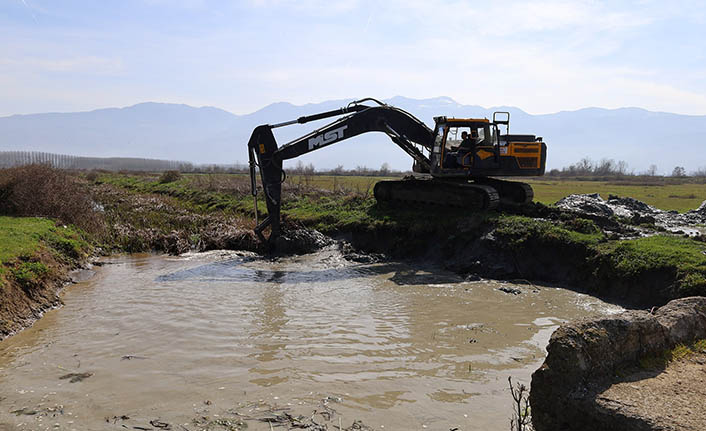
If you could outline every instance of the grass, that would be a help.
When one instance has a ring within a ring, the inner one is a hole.
[[[0,263],[4,263],[9,262],[20,257],[29,257],[39,250],[41,239],[47,236],[55,227],[55,223],[50,220],[42,218],[0,216]]]
[[[397,206],[376,203],[371,191],[376,177],[293,176],[283,184],[282,216],[287,222],[313,228],[327,234],[343,232],[371,232],[381,229],[389,234],[397,232],[411,248],[439,234],[452,239],[459,225],[473,225],[462,234],[466,241],[482,230],[481,225],[496,229],[496,233],[512,247],[525,248],[527,252],[544,247],[563,247],[564,252],[576,254],[577,258],[590,258],[583,267],[587,274],[599,275],[607,285],[613,282],[632,284],[642,281],[646,274],[660,274],[680,296],[706,293],[706,244],[685,238],[662,235],[632,240],[610,241],[592,220],[580,218],[546,220],[492,212],[482,214],[448,208]],[[229,213],[238,216],[243,224],[253,220],[253,206],[249,178],[245,175],[221,174],[190,174],[166,183],[162,182],[157,174],[145,175],[103,174],[96,181],[115,185],[139,194],[158,194],[167,197],[183,209],[207,214],[215,212]],[[687,188],[705,188],[703,184],[669,184],[660,186],[612,185],[606,182],[572,180],[548,182],[544,184],[533,183],[540,201],[547,200],[548,192],[555,193],[550,202],[572,193],[594,192],[613,193],[643,198],[635,189],[641,188],[672,201],[681,199],[668,196],[702,195]],[[165,231],[177,228],[197,235],[198,226],[178,226],[165,218],[168,211],[148,208],[143,209],[126,209],[131,224],[146,228],[163,225]],[[262,216],[267,211],[260,192],[259,208]]]
[[[185,174],[180,178],[167,183],[161,183],[158,175],[136,175],[102,174],[99,180],[137,191],[166,194],[190,201],[205,210],[216,210],[232,209],[240,211],[253,211],[252,199],[249,194],[250,188],[249,177],[244,174]],[[570,194],[598,193],[606,200],[609,195],[630,196],[664,210],[675,210],[682,212],[697,208],[706,198],[706,184],[688,183],[676,184],[672,183],[636,184],[627,182],[564,180],[558,180],[542,178],[516,178],[516,180],[528,182],[534,189],[536,201],[549,205]],[[354,194],[360,196],[371,196],[374,185],[379,181],[393,178],[379,177],[315,175],[291,175],[283,185],[283,190],[295,190],[299,192],[316,189],[331,193]],[[204,191],[208,192],[208,196],[203,195]]]
[[[598,193],[606,200],[610,194],[621,196],[629,196],[661,209],[666,210],[674,210],[682,212],[697,208],[706,198],[706,184],[685,183],[681,184],[655,184],[655,185],[623,183],[603,181],[557,180],[540,179],[521,180],[530,184],[534,189],[536,201],[549,205],[570,194],[583,194]]]
[[[11,269],[11,271],[16,281],[25,289],[31,288],[31,287],[36,285],[44,279],[50,272],[48,267],[43,262],[23,262]]]
[[[700,339],[689,345],[680,344],[671,349],[667,350],[655,355],[649,355],[644,357],[639,360],[639,364],[640,368],[648,370],[653,369],[664,369],[669,363],[685,359],[697,353],[706,353],[706,339]]]
[[[682,296],[701,294],[706,294],[706,244],[686,238],[666,235],[657,235],[633,240],[613,241],[598,245],[597,250],[599,254],[598,260],[607,258],[617,277],[628,279],[654,271],[666,270],[674,272],[677,279],[677,288]]]
[[[78,230],[72,227],[56,226],[55,222],[46,218],[0,216],[0,275],[11,272],[19,282],[23,283],[47,274],[38,264],[38,256],[45,251],[52,254],[59,261],[75,260],[84,257],[91,248]]]
[[[577,219],[560,222],[529,218],[522,216],[507,216],[503,215],[498,218],[496,232],[500,236],[508,240],[511,246],[520,247],[530,240],[540,239],[544,242],[555,243],[591,245],[595,245],[605,240],[605,236],[593,221],[585,219]]]

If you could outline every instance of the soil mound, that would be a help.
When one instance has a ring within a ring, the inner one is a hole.
[[[687,344],[706,337],[706,297],[691,297],[673,300],[653,313],[645,311],[630,311],[611,317],[594,320],[582,320],[562,326],[553,334],[547,347],[548,355],[542,367],[533,374],[530,399],[534,426],[538,431],[549,430],[585,430],[608,429],[634,430],[681,429],[679,424],[686,419],[674,415],[655,419],[648,407],[634,406],[628,409],[618,393],[608,402],[602,394],[611,387],[625,383],[635,385],[634,381],[639,374],[631,371],[640,369],[639,364],[646,358],[658,356],[680,344]],[[692,399],[683,401],[697,407],[703,403],[703,397],[694,395]],[[663,397],[655,393],[656,399],[668,400],[670,395],[664,392]],[[703,386],[703,381],[696,380],[689,383]],[[652,371],[651,376],[659,375],[661,370]],[[699,429],[706,429],[706,423],[701,423]],[[698,390],[684,393],[699,394]]]
[[[562,209],[592,216],[609,217],[617,217],[629,220],[633,223],[640,224],[644,223],[653,224],[669,231],[689,231],[690,226],[706,223],[706,200],[698,208],[681,214],[675,211],[666,211],[656,208],[636,199],[628,197],[609,196],[608,200],[604,200],[598,193],[580,195],[572,194],[556,202],[556,206]]]

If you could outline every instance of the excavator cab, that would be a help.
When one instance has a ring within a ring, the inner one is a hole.
[[[439,144],[437,157],[432,157],[432,173],[439,175],[449,175],[456,176],[469,170],[480,163],[476,160],[482,149],[486,152],[498,145],[498,134],[497,127],[493,125],[486,119],[446,119],[438,118],[436,131]],[[434,163],[434,159],[438,159],[439,164]]]
[[[485,119],[462,119],[442,117],[435,117],[434,144],[431,150],[431,161],[430,172],[433,176],[444,177],[469,178],[491,176],[524,176],[543,175],[546,158],[546,147],[541,138],[533,135],[509,135],[509,112],[495,112],[492,121]],[[505,116],[499,119],[499,114]]]

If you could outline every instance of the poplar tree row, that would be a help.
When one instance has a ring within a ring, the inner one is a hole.
[[[137,158],[113,158],[83,157],[34,151],[0,151],[0,168],[6,168],[34,164],[44,164],[61,169],[101,169],[115,171],[123,170],[144,171],[154,171],[177,170],[188,171],[194,169],[191,163],[179,161]]]

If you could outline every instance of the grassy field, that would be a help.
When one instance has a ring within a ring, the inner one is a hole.
[[[682,212],[697,208],[706,198],[706,184],[695,184],[691,183],[655,185],[645,185],[605,181],[550,180],[546,179],[524,180],[533,186],[535,193],[535,200],[547,204],[552,204],[564,197],[571,194],[578,194],[599,193],[605,200],[611,194],[623,197],[632,197],[648,204],[664,210],[675,210]]]
[[[650,183],[637,181],[600,181],[560,180],[544,178],[521,179],[517,179],[531,184],[535,193],[535,201],[550,205],[562,198],[571,194],[580,194],[599,193],[605,200],[611,194],[623,197],[629,196],[664,210],[674,210],[682,212],[697,208],[706,198],[706,184],[684,182],[680,184],[661,182]],[[145,188],[145,183],[153,183],[157,181],[157,175],[145,175],[137,177],[113,174],[102,177],[110,182],[122,185],[130,185],[142,191],[170,191],[172,195],[181,185],[223,194],[222,199],[229,200],[225,195],[239,195],[241,198],[249,192],[250,185],[248,176],[244,174],[188,174],[175,184],[153,185]],[[288,176],[283,188],[293,190],[302,190],[321,189],[334,193],[351,193],[361,197],[371,197],[375,183],[379,181],[399,178],[387,177],[309,175],[293,175]],[[245,207],[249,209],[249,204],[244,202]]]
[[[424,207],[376,203],[372,191],[380,177],[293,175],[282,185],[282,218],[288,226],[314,228],[325,234],[353,232],[366,237],[380,235],[388,241],[387,250],[408,253],[412,250],[425,251],[432,235],[448,236],[451,247],[460,222],[470,239],[485,229],[496,228],[498,237],[513,248],[526,253],[534,253],[533,247],[564,247],[570,251],[591,256],[596,260],[585,264],[590,268],[601,267],[606,279],[631,280],[654,267],[676,279],[674,285],[682,293],[697,293],[706,290],[706,244],[690,239],[664,236],[618,242],[611,240],[590,220],[569,217],[556,220],[537,219],[500,212],[471,213],[463,209]],[[227,174],[175,174],[170,178],[157,173],[147,174],[105,173],[81,174],[81,180],[94,201],[102,203],[104,210],[96,214],[109,229],[103,237],[97,234],[93,239],[110,249],[129,251],[153,250],[181,252],[194,247],[258,247],[252,229],[254,225],[253,206],[248,175]],[[1,217],[0,225],[0,273],[12,273],[18,282],[43,277],[42,268],[23,256],[54,254],[72,257],[84,255],[78,232],[45,219]],[[633,197],[664,209],[684,211],[697,207],[706,197],[706,185],[692,183],[649,185],[623,182],[535,179],[528,179],[535,189],[537,201],[550,204],[571,193],[599,193],[607,198],[609,194]],[[259,196],[260,218],[266,211],[262,192]],[[225,244],[223,237],[238,242]],[[550,213],[553,209],[532,207]]]
[[[549,205],[570,194],[582,194],[599,193],[605,200],[611,194],[623,197],[632,197],[664,210],[675,210],[682,212],[697,208],[706,198],[706,184],[685,183],[681,184],[655,184],[606,181],[557,180],[541,178],[537,179],[517,179],[531,184],[535,192],[535,200],[542,203]],[[291,184],[319,187],[328,190],[345,190],[363,193],[367,191],[371,193],[375,183],[379,181],[392,178],[349,176],[336,176],[315,175],[310,177],[298,176],[293,176],[287,180]]]

